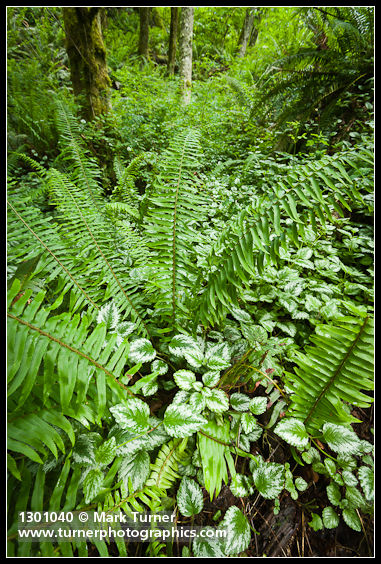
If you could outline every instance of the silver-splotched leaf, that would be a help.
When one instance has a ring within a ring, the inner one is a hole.
[[[115,436],[118,447],[118,456],[128,455],[132,455],[142,450],[148,451],[148,452],[168,441],[170,437],[166,432],[163,427],[160,420],[154,417],[150,417],[149,422],[150,432],[143,434],[121,429],[119,426],[115,425],[111,431],[112,435]]]
[[[203,527],[204,536],[200,536],[195,538],[192,544],[193,551],[195,556],[199,558],[203,557],[218,558],[222,558],[226,556],[223,550],[222,546],[222,542],[220,538],[210,538],[216,531],[211,527]]]
[[[252,481],[249,476],[242,474],[238,473],[231,479],[230,489],[235,497],[244,497],[250,495],[253,491]]]
[[[331,423],[325,423],[323,426],[323,435],[326,442],[333,451],[339,454],[352,454],[356,455],[360,452],[361,444],[360,439],[352,429],[344,426]]]
[[[163,375],[167,373],[168,369],[168,365],[163,360],[159,359],[155,359],[151,364],[151,368],[152,372],[157,372],[159,376],[160,375]]]
[[[83,483],[83,490],[86,504],[90,502],[97,496],[100,491],[102,487],[104,476],[103,472],[98,468],[94,468],[89,471],[86,476]]]
[[[146,397],[148,397],[154,395],[158,390],[159,386],[157,380],[158,379],[153,379],[142,386],[141,391],[142,389],[142,394]]]
[[[243,322],[248,323],[246,322],[251,322],[251,317],[249,313],[237,307],[233,306],[230,307],[230,312],[237,321]]]
[[[120,316],[117,307],[113,301],[110,301],[100,308],[97,315],[97,323],[99,324],[103,322],[106,326],[108,330],[111,329],[115,329],[119,322]]]
[[[226,531],[226,536],[223,543],[224,547],[224,551],[226,555],[238,555],[247,549],[250,543],[251,537],[251,532],[249,524],[245,516],[238,507],[232,506],[226,511],[225,515],[218,528]]]
[[[191,435],[207,423],[207,420],[199,414],[195,413],[189,405],[183,405],[171,404],[166,409],[163,422],[165,430],[170,436],[178,438],[183,438]]]
[[[191,393],[190,391],[180,390],[174,396],[172,401],[172,405],[180,405],[188,402],[189,398],[190,400]]]
[[[372,501],[374,498],[374,470],[367,466],[361,466],[358,471],[358,477],[366,499]]]
[[[137,328],[136,323],[128,321],[126,321],[119,323],[116,327],[116,331],[118,335],[124,338],[125,338],[132,333]]]
[[[208,348],[205,354],[205,365],[212,370],[221,370],[230,366],[231,352],[228,343],[218,343]]]
[[[148,430],[150,426],[149,424],[150,410],[148,404],[137,398],[127,399],[125,404],[118,404],[110,408],[110,411],[113,415],[118,425],[123,429],[137,433],[141,433]]]
[[[262,326],[253,324],[249,324],[241,323],[241,327],[242,333],[245,338],[252,345],[258,343],[262,343],[266,342],[268,337],[267,332]]]
[[[204,395],[206,403],[206,405],[212,412],[217,413],[221,413],[228,410],[229,406],[229,399],[226,393],[222,390],[214,388],[216,389],[209,389],[210,394]]]
[[[306,448],[309,443],[309,438],[305,427],[303,422],[295,418],[285,418],[278,423],[274,430],[274,432],[291,445],[298,448]]]
[[[251,412],[255,415],[259,415],[264,413],[266,411],[268,399],[264,396],[256,396],[250,400],[249,408]]]
[[[199,342],[195,339],[189,335],[181,334],[174,336],[169,345],[169,349],[172,354],[180,358],[184,358],[195,368],[199,368],[202,364],[204,356],[202,348]]]
[[[72,458],[75,463],[87,465],[93,465],[95,457],[95,451],[103,440],[100,434],[93,432],[88,433],[79,435],[74,446],[73,451]]]
[[[220,379],[220,371],[214,371],[210,370],[206,372],[202,375],[202,380],[205,386],[209,387],[213,387],[217,385]]]
[[[108,465],[113,461],[115,457],[117,452],[116,443],[115,437],[111,437],[111,438],[107,440],[101,445],[97,449],[95,453],[95,462],[100,466],[104,466]]]
[[[142,363],[152,361],[156,356],[156,352],[151,343],[148,339],[144,338],[140,338],[135,340],[131,342],[128,355],[129,360],[135,364],[140,362]]]
[[[237,411],[246,411],[249,409],[250,403],[250,399],[247,395],[237,392],[238,393],[233,393],[230,397],[230,401],[231,407]]]
[[[243,431],[247,434],[253,432],[258,425],[257,421],[253,415],[249,413],[243,413],[241,417],[241,423]]]
[[[194,372],[187,370],[182,369],[177,371],[173,373],[173,377],[178,387],[183,390],[188,391],[192,389],[192,386],[196,379]]]
[[[150,470],[150,461],[149,454],[143,450],[131,455],[124,456],[121,462],[118,472],[118,479],[123,481],[127,490],[129,490],[129,481],[131,481],[131,485],[132,491],[129,492],[132,493],[142,488],[149,476]]]
[[[183,516],[190,517],[199,513],[200,513],[203,507],[203,495],[201,487],[192,479],[186,476],[184,476],[181,481],[178,489],[176,498],[178,507],[180,512]]]
[[[253,477],[255,486],[263,497],[267,499],[275,499],[282,492],[284,485],[284,466],[281,464],[268,462],[261,465],[253,470]]]
[[[190,396],[189,401],[189,405],[195,412],[200,413],[205,409],[206,405],[206,401],[204,395],[200,392],[193,392]]]

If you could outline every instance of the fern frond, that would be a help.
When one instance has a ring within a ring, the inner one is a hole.
[[[49,406],[52,402],[61,406],[62,413],[75,413],[76,409],[80,411],[90,393],[97,404],[98,420],[102,417],[106,406],[107,394],[112,392],[123,398],[129,389],[118,380],[123,370],[127,357],[128,346],[126,342],[115,350],[116,334],[105,345],[106,327],[102,324],[91,330],[92,316],[63,314],[56,316],[50,316],[50,308],[43,308],[44,292],[31,299],[31,290],[26,290],[22,296],[18,296],[19,284],[16,280],[9,293],[8,330],[9,370],[8,375],[8,389],[10,414],[12,418],[18,417],[21,409],[27,402],[33,406],[36,400],[39,406]],[[26,432],[24,441],[28,443]],[[97,383],[89,385],[93,381]]]
[[[306,236],[307,227],[317,238],[337,219],[334,214],[344,215],[343,209],[351,210],[355,205],[364,203],[364,196],[358,188],[359,177],[372,175],[371,161],[365,148],[360,151],[346,151],[339,155],[325,155],[319,159],[307,159],[279,168],[279,180],[263,187],[264,195],[231,220],[215,242],[210,246],[210,250],[205,259],[208,265],[200,275],[193,288],[194,299],[190,309],[196,312],[195,324],[215,325],[224,317],[233,305],[237,307],[241,289],[251,284],[263,273],[267,265],[280,265],[282,248],[286,252],[289,246],[299,248],[304,244],[311,245]]]
[[[195,266],[189,258],[189,251],[197,237],[197,233],[194,227],[202,218],[205,202],[197,190],[196,176],[200,163],[201,154],[199,144],[199,134],[191,129],[177,135],[163,157],[155,185],[148,199],[148,207],[143,226],[147,236],[148,244],[153,253],[152,264],[155,275],[154,281],[160,290],[156,307],[161,309],[162,314],[172,318],[172,325],[176,320],[177,309],[182,307],[192,279],[196,274]]]
[[[169,489],[180,477],[178,473],[178,463],[182,457],[179,453],[178,448],[182,441],[178,439],[173,439],[161,447],[153,464],[151,464],[151,473],[147,483],[148,486],[153,486],[163,490]]]
[[[339,424],[346,424],[359,421],[349,414],[344,402],[360,407],[369,407],[372,401],[371,397],[363,391],[370,392],[373,388],[373,348],[374,334],[373,319],[367,315],[361,318],[344,317],[334,325],[319,325],[311,339],[314,346],[306,347],[306,354],[297,353],[296,358],[297,367],[294,374],[287,374],[288,385],[291,391],[291,403],[288,414],[304,421],[307,428],[311,433],[318,431],[326,421]]]

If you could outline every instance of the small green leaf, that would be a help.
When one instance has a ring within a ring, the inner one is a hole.
[[[323,435],[326,442],[333,451],[342,454],[353,454],[355,455],[359,453],[361,445],[360,440],[354,431],[344,426],[331,423],[325,423],[323,426]]]
[[[355,509],[349,508],[345,508],[343,511],[342,515],[345,522],[349,527],[356,531],[361,532],[362,528],[361,525],[361,521]]]
[[[194,412],[190,406],[182,404],[178,405],[171,404],[165,411],[163,423],[165,429],[170,436],[181,438],[192,435],[196,431],[197,431],[208,422],[208,421],[199,414]]]
[[[118,425],[123,429],[140,433],[148,430],[150,426],[149,424],[150,410],[148,404],[137,398],[127,399],[125,404],[118,404],[110,408],[110,411],[113,415]]]
[[[87,474],[84,480],[83,485],[83,489],[85,498],[85,502],[88,503],[94,499],[98,494],[102,487],[104,476],[103,472],[100,469],[96,468],[90,470]]]
[[[323,527],[323,523],[321,517],[317,514],[315,513],[311,513],[312,517],[311,521],[308,522],[308,524],[314,531],[318,531],[322,529]]]
[[[195,375],[192,371],[186,370],[179,370],[173,374],[173,377],[176,383],[180,389],[187,391],[191,390],[193,384],[196,380],[196,376]]]
[[[95,461],[98,465],[103,466],[109,465],[114,459],[117,451],[116,446],[116,442],[115,437],[111,437],[110,439],[106,441],[100,446],[98,448],[95,453]]]
[[[306,448],[309,442],[309,438],[305,427],[302,421],[294,418],[285,418],[278,423],[273,431],[291,445],[298,448]]]
[[[199,513],[200,513],[203,507],[203,494],[200,486],[192,479],[186,476],[184,476],[181,481],[178,489],[176,498],[178,507],[180,512],[183,516],[190,517]]]
[[[259,415],[264,413],[266,411],[267,407],[267,398],[263,396],[259,396],[252,398],[250,401],[249,408],[251,412],[255,415]]]
[[[335,511],[332,507],[328,506],[323,509],[322,515],[324,527],[328,529],[332,529],[337,527],[339,523],[339,517]]]
[[[246,518],[237,506],[231,506],[226,512],[223,520],[219,525],[219,529],[222,529],[226,531],[226,537],[224,540],[224,551],[226,555],[238,555],[247,549],[250,543],[251,537],[251,533],[249,524]]]
[[[301,477],[297,477],[295,480],[295,486],[298,490],[302,492],[306,490],[308,487],[308,483]]]
[[[149,340],[144,338],[134,340],[130,345],[128,357],[130,361],[136,364],[140,362],[142,363],[151,361],[156,357],[156,352]]]
[[[338,485],[333,482],[332,482],[326,487],[327,495],[329,500],[332,505],[339,505],[341,498],[341,494]]]

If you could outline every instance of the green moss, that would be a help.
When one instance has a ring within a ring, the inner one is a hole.
[[[101,12],[99,8],[63,8],[66,37],[66,45],[70,63],[71,78],[74,92],[81,106],[83,117],[87,120],[91,120],[105,113],[110,109],[109,90],[111,86],[111,81],[107,73],[106,52],[103,40],[101,21]]]

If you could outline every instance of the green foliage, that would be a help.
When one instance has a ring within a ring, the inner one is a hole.
[[[171,514],[187,525],[205,525],[210,506],[224,508],[214,515],[214,532],[226,532],[223,539],[197,537],[182,549],[181,556],[214,557],[258,556],[254,539],[257,516],[251,509],[259,500],[278,514],[285,499],[300,504],[312,530],[333,529],[344,523],[356,532],[364,531],[373,511],[374,489],[373,446],[359,434],[359,425],[373,403],[373,146],[371,114],[371,10],[360,8],[265,8],[256,21],[258,37],[241,60],[235,58],[245,8],[196,7],[192,103],[185,110],[178,105],[177,78],[168,78],[160,67],[170,20],[170,7],[157,7],[151,12],[150,59],[142,65],[135,58],[138,15],[134,8],[107,8],[106,44],[112,76],[122,84],[113,93],[113,109],[108,117],[87,125],[75,117],[57,8],[9,8],[9,109],[8,258],[8,413],[9,555],[18,557],[147,556],[180,556],[175,543],[160,539],[138,545],[119,540],[24,543],[18,540],[17,519],[19,511],[84,511]],[[225,495],[230,505],[218,506]]]

